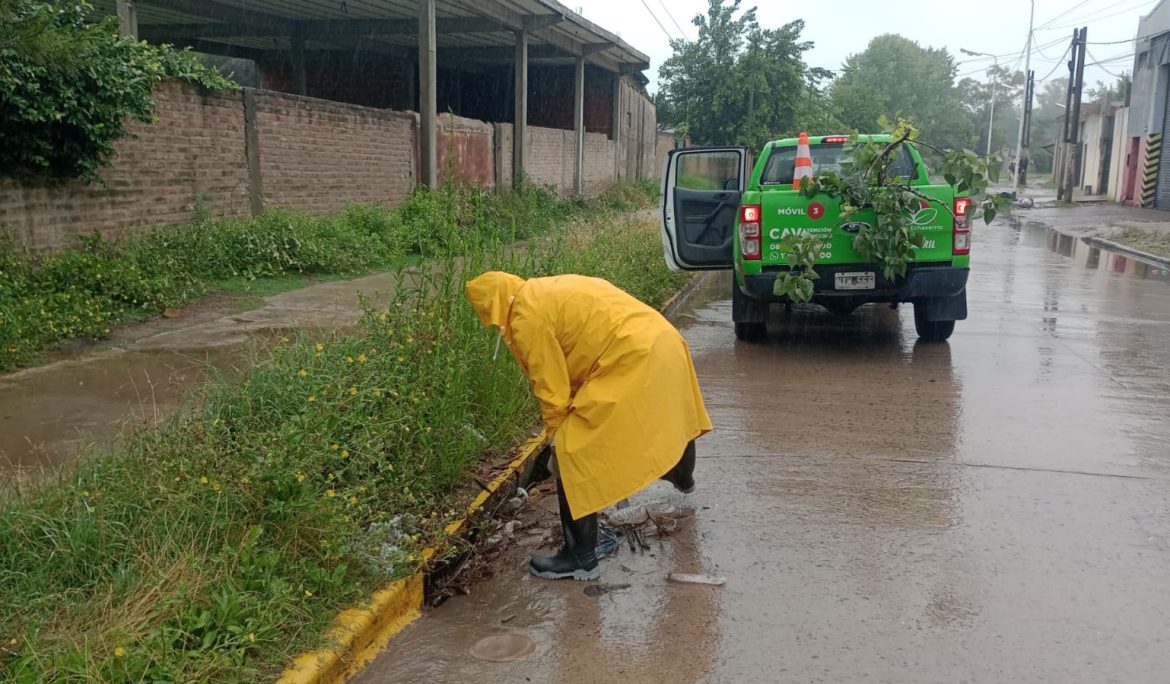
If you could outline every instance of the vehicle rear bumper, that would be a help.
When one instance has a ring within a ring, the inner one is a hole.
[[[970,269],[963,267],[955,267],[948,264],[909,264],[905,277],[892,280],[883,277],[880,268],[872,265],[854,264],[850,265],[827,265],[815,267],[820,277],[815,281],[813,300],[848,299],[860,302],[908,302],[925,299],[953,297],[962,293],[965,289]],[[766,268],[765,272],[760,274],[745,274],[742,292],[750,297],[761,301],[776,302],[787,301],[787,297],[773,295],[774,282],[777,273],[788,269],[781,267]],[[835,290],[835,273],[873,271],[876,275],[875,289],[870,290]]]

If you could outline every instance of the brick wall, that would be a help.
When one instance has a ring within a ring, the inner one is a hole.
[[[60,249],[77,236],[97,230],[111,236],[130,231],[190,221],[199,200],[217,216],[248,214],[249,210],[247,165],[245,161],[243,100],[238,93],[211,94],[177,83],[162,84],[155,94],[158,122],[152,125],[130,122],[127,136],[117,142],[113,166],[102,171],[103,184],[69,183],[57,186],[27,185],[0,179],[0,235],[6,235],[17,244],[39,252]]]
[[[62,248],[79,235],[98,230],[108,235],[189,222],[200,204],[217,217],[250,214],[254,193],[266,207],[285,207],[313,213],[333,212],[353,202],[398,203],[414,189],[417,177],[418,135],[417,114],[358,106],[264,90],[254,91],[256,154],[250,171],[245,116],[245,96],[241,93],[214,94],[176,83],[165,83],[156,92],[158,122],[151,125],[131,123],[101,184],[70,183],[49,187],[0,180],[0,234],[29,250],[50,251]],[[512,184],[512,125],[440,115],[438,159],[441,173],[451,168],[460,180],[505,188]],[[635,117],[615,142],[602,133],[587,133],[585,147],[585,191],[598,192],[620,173],[633,178],[641,164],[644,176],[656,175],[653,107],[628,86],[623,101]],[[575,133],[571,130],[530,126],[527,158],[529,179],[570,195],[575,189]]]
[[[257,94],[257,125],[259,136],[260,167],[265,205],[290,208],[316,213],[336,211],[353,202],[374,202],[395,203],[406,197],[415,187],[415,117],[410,114],[343,104],[260,90]]]

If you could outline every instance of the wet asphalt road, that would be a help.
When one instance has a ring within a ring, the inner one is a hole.
[[[709,276],[676,321],[690,342],[716,432],[699,441],[698,492],[684,497],[659,482],[641,495],[691,507],[695,515],[682,531],[641,557],[624,550],[603,562],[602,583],[632,586],[600,597],[585,596],[580,583],[543,581],[527,576],[519,548],[493,578],[413,624],[356,680],[362,682],[436,681],[445,682],[1170,682],[1170,284],[1099,254],[1095,259],[1049,238],[1042,227],[996,225],[978,231],[969,293],[970,315],[947,345],[916,345],[910,309],[864,308],[844,321],[810,309],[774,319],[769,344],[736,343],[731,330],[727,274]],[[525,634],[537,643],[534,655],[507,665],[476,661],[467,652],[475,640],[504,631]],[[728,579],[722,588],[666,584],[669,571],[711,573]]]

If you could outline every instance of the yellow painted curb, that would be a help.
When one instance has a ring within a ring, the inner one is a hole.
[[[344,681],[355,674],[373,659],[397,633],[420,616],[424,600],[425,571],[419,571],[408,578],[391,582],[371,596],[368,606],[348,609],[339,614],[326,636],[334,646],[304,653],[295,658],[292,665],[281,674],[277,684],[330,684]],[[451,523],[445,530],[453,538],[464,530],[470,517],[480,510],[490,497],[548,444],[548,437],[543,432],[523,445],[517,457],[468,505],[466,516]],[[441,546],[426,547],[420,554],[425,563],[440,553]]]

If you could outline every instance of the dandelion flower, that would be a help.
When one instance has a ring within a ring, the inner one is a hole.
[[[357,359],[359,363],[365,363],[367,360],[367,356],[364,354],[360,354]]]
[[[220,491],[221,487],[220,484],[216,483],[211,485],[213,486],[212,487],[213,491]]]
[[[306,476],[302,473],[303,474],[298,474],[297,479],[298,482],[303,482],[306,478]]]
[[[373,396],[379,399],[382,395],[382,391],[379,389],[374,389],[373,392]]]
[[[355,387],[351,387],[349,390],[349,394],[352,396],[356,395],[358,393],[358,389]]]
[[[397,356],[397,362],[400,363],[400,364],[405,362],[405,358],[403,356],[399,356],[398,358]]]
[[[355,505],[359,502],[356,496],[353,496],[349,497],[348,502],[351,505]]]
[[[248,636],[248,640],[253,643],[256,641],[256,637],[254,633],[249,633]]]
[[[351,356],[346,356],[346,361],[349,365],[350,364],[354,363],[354,358]]]
[[[208,484],[209,480],[207,476],[201,476],[199,480],[201,484]]]
[[[120,658],[125,655],[125,648],[120,646],[115,648],[114,653],[115,656]]]
[[[331,489],[327,489],[325,493],[328,498],[333,498],[336,494],[335,490]]]
[[[307,402],[311,403],[316,402],[316,399],[315,395],[310,395],[307,400]]]
[[[285,336],[281,338],[282,343],[288,343],[290,340],[290,338],[286,336]]]
[[[343,449],[340,454],[341,458],[346,459],[344,458],[348,458],[350,454],[348,450]]]
[[[317,342],[315,345],[315,351],[319,353],[323,351],[324,350],[324,346],[321,342]]]
[[[309,598],[313,597],[313,593],[312,592],[308,590],[304,590],[304,597]]]
[[[298,371],[298,376],[302,378],[304,378],[308,376],[308,372],[304,369],[303,368]]]
[[[331,450],[336,451],[340,448],[338,443],[332,443],[330,447]]]

